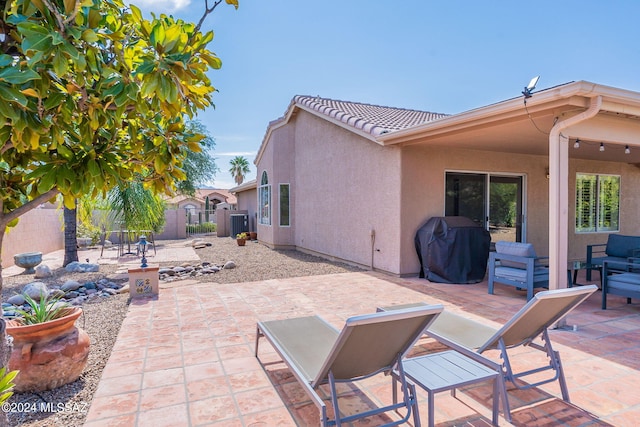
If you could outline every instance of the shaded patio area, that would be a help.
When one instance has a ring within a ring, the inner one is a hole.
[[[266,371],[253,355],[256,321],[319,314],[340,329],[348,316],[374,312],[377,306],[413,302],[442,303],[446,309],[490,324],[506,322],[526,301],[524,294],[510,287],[496,285],[496,295],[488,295],[486,282],[473,285],[433,284],[418,278],[403,279],[370,272],[361,272],[222,285],[209,283],[175,282],[161,287],[159,298],[132,302],[90,408],[85,426],[107,426],[219,425],[230,426],[317,425],[318,410],[266,341],[260,344],[260,359],[265,365]],[[624,298],[612,297],[607,311],[600,310],[600,291],[596,293],[568,317],[569,328],[551,331],[551,337],[563,360],[572,404],[562,402],[557,381],[527,392],[509,390],[514,425],[600,425],[633,426],[640,415],[640,305],[627,305]],[[436,396],[436,424],[440,426],[466,425],[481,426],[491,424],[490,384],[465,389],[454,398],[445,392]],[[391,382],[388,377],[378,376],[341,389],[341,404],[350,411],[391,400]],[[513,360],[516,369],[541,361],[541,352],[521,347]],[[426,422],[426,392],[418,391],[422,418]],[[376,426],[384,422],[382,418],[355,424]],[[418,353],[431,344],[422,340],[414,351]]]

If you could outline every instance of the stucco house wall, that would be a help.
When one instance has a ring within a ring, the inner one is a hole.
[[[299,250],[325,255],[364,266],[371,266],[372,259],[376,269],[398,273],[397,257],[400,247],[399,237],[400,173],[400,150],[394,147],[383,147],[353,133],[318,118],[301,110],[287,125],[274,130],[258,165],[258,186],[264,169],[270,173],[269,182],[274,183],[272,190],[272,226],[259,225],[258,235],[262,242],[276,246],[294,246]],[[276,186],[280,183],[290,183],[291,213],[292,227],[279,227],[277,222],[279,201]],[[275,168],[274,157],[278,161]]]
[[[270,214],[271,224],[260,223],[259,213],[257,220],[257,227],[258,239],[263,243],[271,247],[285,249],[294,247],[295,222],[288,227],[279,227],[280,209],[279,211],[280,201],[278,190],[280,183],[293,183],[295,170],[293,166],[295,159],[295,119],[288,124],[274,130],[271,135],[270,143],[265,151],[261,161],[257,166],[257,190],[259,194],[263,175],[266,170],[268,183],[271,187],[271,199]],[[295,185],[290,186],[290,210],[293,218],[295,198]],[[262,206],[257,206],[258,211]],[[277,160],[277,168],[275,163]]]

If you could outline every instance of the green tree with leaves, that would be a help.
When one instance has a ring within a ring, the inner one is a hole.
[[[185,178],[182,166],[186,153],[184,147],[197,152],[201,150],[202,135],[188,132],[184,121],[211,105],[214,89],[207,74],[210,69],[219,69],[222,61],[206,47],[213,38],[213,32],[202,33],[200,29],[204,20],[223,0],[205,0],[205,12],[197,25],[164,14],[147,20],[136,6],[126,8],[122,0],[0,0],[1,13],[0,30],[4,35],[0,42],[0,248],[6,227],[14,225],[22,214],[61,194],[66,207],[74,208],[76,199],[86,194],[95,196],[135,177],[143,176],[143,185],[155,192],[174,192],[177,182]],[[224,0],[237,8],[238,0]]]
[[[237,185],[242,184],[246,175],[250,172],[249,164],[246,158],[242,156],[237,156],[230,161],[231,169],[230,167],[229,171]]]
[[[197,152],[189,150],[185,146],[186,156],[182,168],[187,178],[177,183],[177,189],[179,193],[194,196],[197,188],[212,180],[219,169],[216,164],[215,159],[210,153],[215,147],[215,140],[209,133],[206,127],[198,120],[191,120],[186,122],[186,129],[190,132],[197,134],[204,135],[201,141],[202,151]]]

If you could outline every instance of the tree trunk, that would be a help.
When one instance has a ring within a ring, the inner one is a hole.
[[[78,261],[77,236],[77,210],[64,207],[64,228],[65,250],[63,265],[63,267],[74,261]]]
[[[6,224],[0,222],[0,290],[1,292],[3,283],[2,278],[2,249],[3,239],[5,234],[6,228]],[[0,205],[1,207],[1,202]]]

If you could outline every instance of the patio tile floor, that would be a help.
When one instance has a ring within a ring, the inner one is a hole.
[[[256,321],[319,314],[340,329],[348,316],[373,312],[379,306],[421,301],[442,304],[448,309],[490,324],[502,324],[526,303],[524,293],[496,284],[496,295],[488,295],[486,282],[472,285],[433,284],[418,278],[403,279],[372,272],[359,272],[232,284],[190,283],[182,285],[176,282],[162,288],[157,298],[132,301],[89,411],[86,427],[122,425],[132,426],[161,425],[202,426],[273,426],[318,425],[318,410],[265,339],[260,342],[260,362],[253,356]],[[572,403],[562,402],[557,382],[524,392],[509,388],[513,412],[513,425],[636,426],[640,412],[640,304],[627,305],[624,298],[611,297],[607,311],[600,310],[600,296],[599,291],[567,317],[569,328],[551,331],[551,337],[563,360]],[[491,415],[490,383],[461,390],[455,398],[446,392],[436,395],[436,424],[441,427],[457,425],[480,426],[490,425]],[[341,385],[341,404],[349,413],[390,401],[390,379],[380,375],[353,385]],[[520,347],[514,360],[516,367],[531,365],[532,360],[540,362],[540,351]],[[426,420],[426,393],[418,391],[422,420]],[[352,425],[379,425],[389,418],[381,417]],[[430,343],[420,344],[414,351],[419,352]]]

